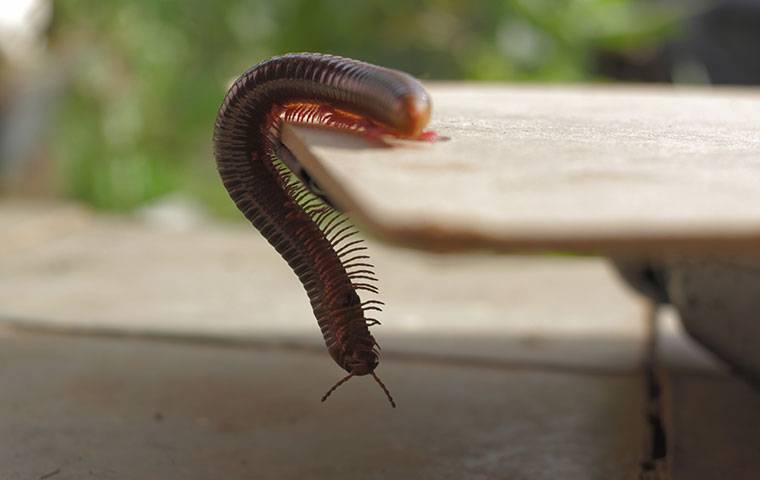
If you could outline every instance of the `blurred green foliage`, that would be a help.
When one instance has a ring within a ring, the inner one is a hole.
[[[52,45],[68,78],[67,92],[62,101],[54,148],[64,189],[69,195],[105,209],[128,209],[171,192],[182,191],[199,198],[216,213],[230,213],[233,209],[214,172],[210,141],[216,111],[229,82],[248,67],[272,55],[294,51],[318,51],[352,57],[407,71],[423,79],[574,81],[594,79],[591,58],[596,49],[622,50],[656,41],[671,24],[672,17],[644,3],[631,0],[356,0],[285,0],[263,1],[229,0],[68,0],[55,3]]]

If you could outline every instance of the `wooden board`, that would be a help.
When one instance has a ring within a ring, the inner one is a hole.
[[[480,84],[435,84],[428,87],[434,101],[433,129],[451,140],[433,144],[397,142],[390,146],[327,130],[285,126],[283,141],[335,202],[354,216],[369,232],[389,242],[428,250],[451,251],[482,249],[521,251],[556,249],[612,254],[675,252],[724,253],[760,253],[760,89],[592,86],[516,86]]]

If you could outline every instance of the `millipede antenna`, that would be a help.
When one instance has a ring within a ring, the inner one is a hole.
[[[321,401],[324,402],[331,394],[334,391],[341,385],[346,382],[355,375],[351,374],[350,374],[338,381],[335,385],[330,388],[326,394],[322,397]]]
[[[384,384],[374,372],[372,372],[372,375],[375,380],[380,386],[385,393],[390,403],[393,408],[396,408],[396,404],[394,400],[386,386]]]

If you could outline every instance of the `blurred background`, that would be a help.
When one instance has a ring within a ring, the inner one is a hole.
[[[253,64],[284,52],[315,51],[347,56],[406,71],[424,80],[577,83],[643,82],[747,85],[760,83],[760,0],[0,0],[0,354],[0,462],[1,478],[378,478],[590,478],[757,479],[759,474],[760,395],[735,378],[680,330],[676,309],[655,309],[625,287],[605,259],[580,256],[438,255],[370,243],[387,304],[379,340],[385,349],[382,376],[402,405],[391,418],[381,392],[370,382],[351,382],[322,406],[318,398],[338,377],[338,368],[328,359],[305,296],[285,263],[246,223],[226,194],[215,170],[211,140],[217,110],[231,81]],[[662,302],[674,290],[704,326],[717,317],[715,339],[735,343],[746,358],[757,359],[755,344],[759,266],[668,266],[675,280],[663,291],[660,266],[634,261],[624,272],[639,289]],[[97,334],[107,338],[49,336],[50,332]],[[654,475],[671,464],[677,476]]]
[[[212,215],[239,218],[215,175],[210,142],[215,113],[229,82],[246,68],[272,55],[295,51],[318,51],[353,57],[410,72],[421,79],[536,82],[609,82],[614,81],[751,84],[760,81],[760,59],[755,50],[760,41],[760,1],[682,2],[615,0],[569,0],[565,1],[373,0],[346,2],[335,0],[217,0],[137,0],[104,2],[92,0],[1,0],[0,5],[0,196],[69,198],[99,209],[126,211],[160,202],[179,202]]]

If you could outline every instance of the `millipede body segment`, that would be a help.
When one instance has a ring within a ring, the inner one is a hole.
[[[304,286],[330,355],[348,374],[327,392],[323,401],[340,385],[352,377],[371,374],[395,406],[391,395],[374,372],[379,362],[379,348],[368,327],[380,322],[368,316],[370,312],[381,311],[383,303],[378,300],[360,300],[357,290],[378,294],[373,268],[355,229],[341,212],[335,210],[280,140],[280,128],[283,122],[317,125],[371,135],[385,134],[412,139],[428,138],[423,130],[430,116],[431,108],[429,97],[419,82],[405,73],[345,58],[319,54],[302,53],[278,56],[254,66],[239,77],[230,88],[219,110],[214,133],[214,152],[219,173],[230,196],[240,210],[287,262]]]

